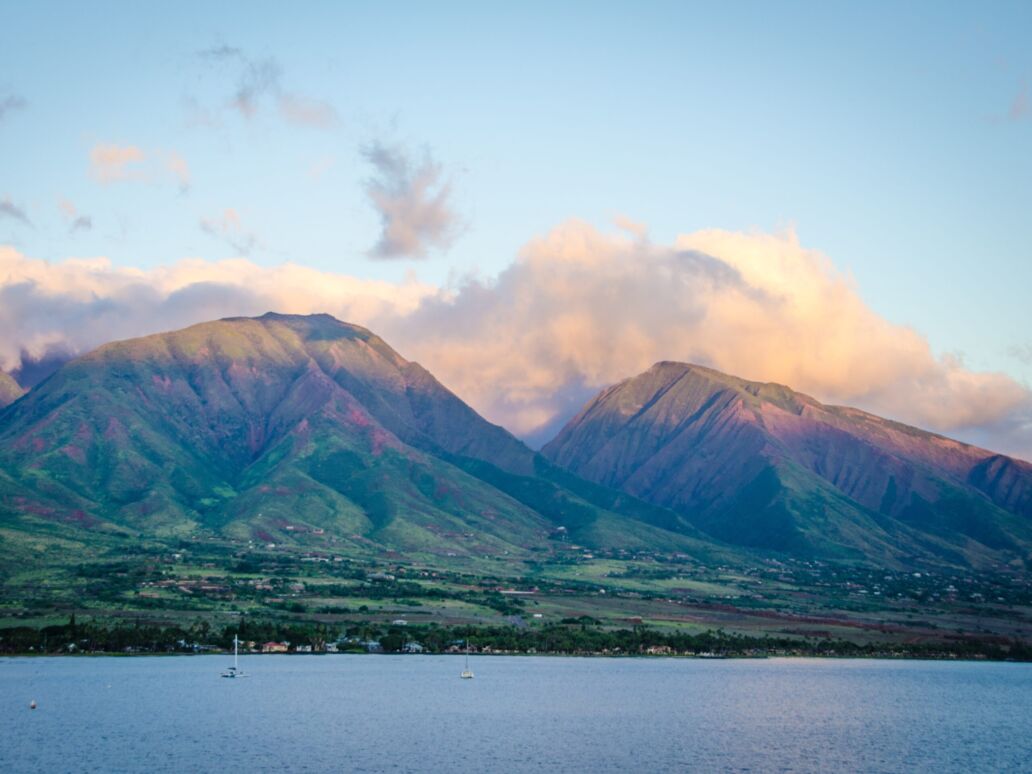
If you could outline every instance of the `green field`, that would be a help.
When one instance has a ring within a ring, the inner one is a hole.
[[[330,639],[357,630],[385,633],[401,619],[412,631],[435,627],[502,628],[525,634],[562,627],[578,631],[616,632],[629,629],[690,636],[713,632],[797,643],[805,653],[828,643],[922,651],[938,647],[946,653],[976,646],[1012,650],[1032,643],[1032,584],[1019,573],[901,572],[815,562],[766,559],[739,565],[710,565],[680,554],[589,550],[558,541],[530,558],[501,555],[440,557],[384,551],[359,557],[328,547],[266,546],[205,536],[124,545],[118,538],[89,547],[69,541],[0,530],[0,649],[6,632],[62,625],[74,615],[79,624],[171,627],[217,633],[249,621],[280,628],[315,627]]]

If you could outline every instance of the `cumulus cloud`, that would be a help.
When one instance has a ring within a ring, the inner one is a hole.
[[[255,235],[244,230],[240,217],[235,209],[228,208],[220,216],[213,218],[201,218],[199,225],[203,232],[224,242],[240,255],[245,256],[250,254],[257,244],[257,239]]]
[[[278,60],[270,56],[255,58],[250,56],[242,49],[226,45],[221,45],[199,51],[197,56],[211,64],[221,66],[233,66],[238,70],[235,90],[227,105],[246,119],[252,119],[258,114],[263,104],[269,102],[275,105],[284,120],[295,125],[328,129],[339,121],[336,111],[329,103],[286,89],[282,83],[283,69]]]
[[[1019,418],[1032,418],[1032,394],[1006,375],[971,372],[953,358],[936,358],[922,335],[882,319],[865,305],[848,279],[839,274],[825,256],[801,246],[792,232],[776,235],[704,231],[682,236],[671,246],[654,246],[635,238],[607,235],[574,221],[527,245],[517,261],[492,282],[471,280],[454,292],[428,297],[416,312],[403,319],[384,321],[379,328],[408,355],[418,359],[485,415],[521,435],[544,440],[594,392],[664,360],[695,362],[750,379],[783,383],[828,402],[854,405],[939,431],[970,434],[980,427],[1018,426]],[[1009,451],[1032,455],[1032,433],[1005,440]]]
[[[19,222],[27,226],[32,226],[31,222],[23,208],[16,205],[8,197],[4,197],[0,202],[0,219],[8,218]]]
[[[377,173],[367,181],[365,187],[367,196],[381,218],[381,236],[370,252],[371,256],[384,259],[410,257],[424,258],[432,248],[445,249],[451,245],[459,227],[458,218],[450,203],[450,186],[443,176],[442,168],[426,153],[417,164],[401,148],[374,143],[361,150],[363,155]]]
[[[0,98],[0,121],[2,121],[11,113],[18,110],[24,109],[28,104],[26,100],[18,95],[8,94]]]
[[[192,260],[150,270],[118,268],[103,260],[72,260],[53,264],[30,259],[10,248],[0,248],[0,369],[13,370],[25,350],[37,358],[57,347],[78,353],[108,340],[175,328],[222,316],[259,314],[269,310],[300,313],[327,312],[378,331],[407,358],[417,360],[488,418],[525,437],[543,440],[599,389],[641,372],[660,359],[701,363],[751,379],[784,383],[828,402],[852,405],[1028,458],[1032,457],[1032,393],[1005,375],[970,371],[954,357],[937,358],[920,334],[880,318],[863,303],[849,279],[838,272],[826,257],[801,245],[795,235],[700,231],[663,246],[572,221],[529,243],[511,265],[492,281],[471,279],[453,288],[368,281],[291,265],[264,268],[243,259],[215,262]]]
[[[105,258],[67,260],[53,263],[28,257],[13,248],[0,246],[0,369],[11,372],[20,366],[24,352],[36,360],[54,352],[82,353],[108,341],[172,329],[225,316],[261,314],[271,310],[300,313],[328,312],[342,319],[358,322],[406,316],[436,289],[415,282],[397,284],[326,273],[289,263],[265,268],[243,259],[212,261],[191,259],[148,270],[115,266]]]

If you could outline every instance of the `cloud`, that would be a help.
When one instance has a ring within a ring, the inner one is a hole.
[[[619,228],[643,240],[648,239],[648,229],[645,224],[635,221],[622,215],[616,215],[613,219],[613,224]]]
[[[400,148],[374,142],[362,150],[362,155],[376,169],[376,175],[368,180],[365,185],[367,196],[381,218],[381,236],[369,253],[376,258],[424,258],[431,249],[446,249],[453,243],[459,226],[457,217],[450,203],[450,185],[443,178],[441,167],[426,153],[418,164],[414,164],[407,154]]]
[[[278,106],[280,114],[285,120],[296,125],[320,128],[328,128],[337,122],[337,113],[328,103],[288,93],[281,93],[278,97]]]
[[[4,197],[0,202],[0,219],[9,218],[17,221],[27,226],[32,227],[32,223],[23,209],[12,202],[10,198]]]
[[[58,347],[79,353],[109,340],[176,328],[223,316],[260,314],[269,310],[299,313],[325,312],[373,328],[408,358],[419,361],[486,417],[525,437],[543,440],[597,391],[665,359],[702,363],[746,378],[784,383],[827,402],[857,406],[910,423],[981,443],[989,448],[1032,459],[1032,393],[1006,375],[971,371],[954,357],[935,357],[927,341],[913,330],[885,321],[865,305],[851,282],[823,255],[800,244],[794,233],[771,234],[698,231],[661,245],[572,221],[527,244],[513,263],[493,281],[470,279],[455,287],[432,287],[413,280],[401,283],[376,282],[287,264],[265,268],[243,259],[213,262],[194,259],[155,269],[118,268],[101,259],[49,263],[29,258],[10,248],[0,248],[0,367],[10,371],[21,362],[23,350],[38,359]],[[224,213],[212,226],[233,224]]]
[[[246,118],[253,118],[257,111],[258,103],[266,94],[278,92],[281,69],[277,61],[272,58],[254,60],[248,59],[240,55],[244,66],[238,83],[237,90],[231,104]]]
[[[1025,118],[1030,112],[1030,102],[1029,87],[1027,82],[1023,81],[1011,105],[1007,115],[1008,120],[1013,121],[1019,121]]]
[[[91,217],[87,215],[80,215],[77,208],[74,203],[67,199],[61,198],[58,202],[58,206],[64,216],[69,223],[68,234],[73,235],[80,231],[90,231],[94,225]]]
[[[243,57],[243,53],[241,49],[223,44],[222,45],[201,50],[197,52],[198,56],[204,59],[208,59],[218,61]]]
[[[338,116],[333,106],[328,103],[286,89],[282,84],[283,69],[278,60],[271,56],[252,58],[239,48],[226,45],[200,50],[197,55],[208,63],[218,65],[234,64],[238,67],[237,84],[234,92],[227,105],[248,120],[255,118],[266,101],[275,104],[281,117],[286,121],[295,125],[319,128],[329,128],[338,123]],[[208,113],[194,104],[193,109],[196,123],[214,123]],[[197,114],[207,116],[204,121],[196,121]]]
[[[55,351],[82,353],[108,341],[172,329],[229,315],[258,315],[270,310],[301,313],[327,312],[346,320],[365,321],[406,316],[437,289],[416,282],[390,283],[321,272],[291,263],[265,268],[243,259],[212,261],[190,259],[154,269],[120,268],[104,258],[67,260],[53,263],[28,257],[13,248],[0,246],[0,369],[14,371],[22,362],[22,351],[37,359]]]
[[[227,244],[240,255],[248,256],[257,244],[255,235],[244,230],[238,213],[233,208],[228,208],[219,216],[215,218],[201,218],[199,225],[203,232],[220,240]]]
[[[451,292],[428,297],[413,315],[378,323],[378,330],[489,418],[522,436],[542,439],[555,430],[593,393],[665,359],[700,363],[751,379],[787,384],[827,402],[853,405],[941,432],[973,434],[985,428],[1014,427],[1032,415],[1032,394],[1006,375],[968,371],[955,358],[935,358],[927,341],[913,330],[885,321],[866,306],[848,279],[837,272],[825,256],[801,246],[792,232],[776,235],[705,231],[682,236],[672,245],[657,246],[571,222],[530,243],[515,262],[493,282],[471,280]],[[1032,433],[1006,438],[995,432],[1008,451],[1032,456]]]
[[[13,95],[9,94],[0,98],[0,121],[2,121],[12,112],[23,109],[28,105],[27,101],[23,98],[17,95]]]
[[[133,145],[123,146],[102,143],[94,146],[89,152],[91,174],[99,182],[106,184],[122,181],[143,179],[145,175],[141,165],[145,158],[144,151],[138,147]]]
[[[1021,345],[1017,345],[1011,346],[1008,350],[1008,355],[1025,365],[1032,366],[1032,341]]]
[[[190,168],[186,160],[175,151],[154,150],[148,151],[134,145],[120,146],[116,144],[100,143],[91,148],[89,155],[91,175],[96,180],[104,185],[121,182],[141,182],[156,183],[170,180],[175,182],[181,193],[188,193],[192,180]]]
[[[92,229],[93,226],[92,217],[84,215],[75,218],[69,227],[69,234],[72,235],[80,231],[88,231]]]
[[[165,168],[174,178],[178,182],[179,188],[182,193],[189,191],[191,184],[191,173],[188,164],[184,158],[173,151],[166,153],[165,164]]]

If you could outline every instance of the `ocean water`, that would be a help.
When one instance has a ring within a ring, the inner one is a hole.
[[[238,681],[219,678],[227,657],[0,658],[0,772],[248,772],[252,771],[465,772],[747,771],[752,772],[991,772],[1032,771],[1032,664],[802,659],[728,660],[472,657],[475,680],[460,680],[461,656],[244,656],[240,666],[251,675]]]

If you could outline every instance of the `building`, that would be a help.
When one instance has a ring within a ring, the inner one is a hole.
[[[266,653],[286,653],[289,649],[289,642],[278,642],[272,641],[264,643],[261,647],[261,652]]]

